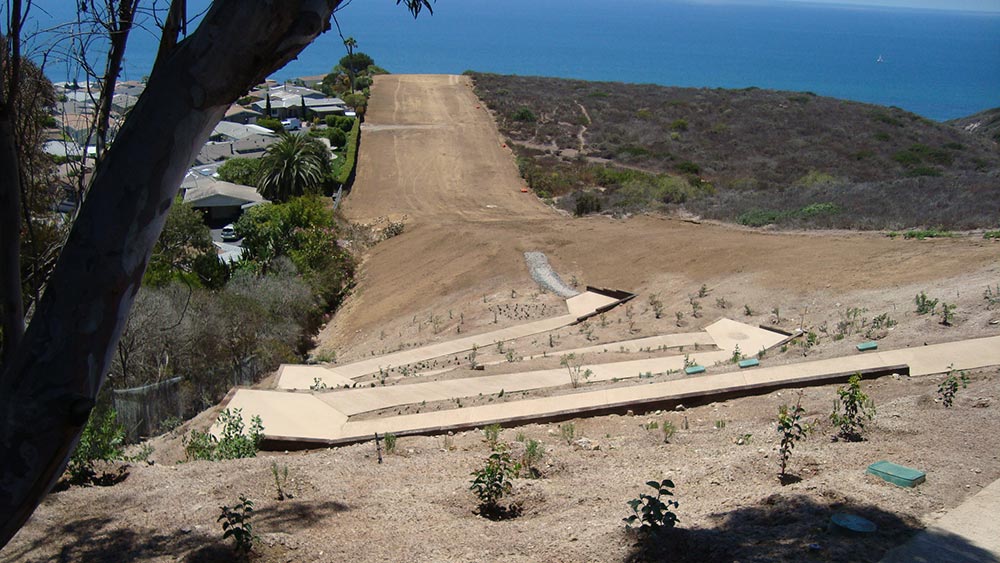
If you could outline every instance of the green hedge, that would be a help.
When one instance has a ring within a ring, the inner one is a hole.
[[[345,160],[341,165],[335,180],[338,184],[343,185],[347,183],[356,164],[359,135],[360,135],[360,120],[356,118],[348,136],[346,149]]]

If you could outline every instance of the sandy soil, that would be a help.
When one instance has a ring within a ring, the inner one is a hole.
[[[671,559],[707,561],[872,561],[941,513],[1000,477],[997,369],[977,371],[953,409],[934,402],[940,377],[885,379],[865,384],[880,411],[865,443],[833,442],[828,421],[836,387],[805,389],[802,404],[821,425],[793,454],[790,471],[802,480],[783,486],[778,481],[774,419],[779,404],[795,401],[795,390],[670,412],[572,420],[575,436],[589,438],[592,450],[565,443],[556,424],[506,429],[501,438],[519,452],[518,434],[546,445],[541,479],[517,479],[513,498],[525,512],[517,519],[497,523],[476,516],[468,475],[489,453],[480,433],[398,439],[397,452],[377,465],[373,444],[228,462],[179,464],[182,431],[208,425],[209,412],[170,435],[153,441],[155,465],[134,464],[127,479],[114,487],[74,488],[50,495],[14,541],[0,553],[0,561],[230,561],[233,556],[221,539],[217,508],[245,494],[257,503],[258,561],[621,561],[636,555],[636,537],[624,531],[625,502],[643,492],[647,479],[674,479],[683,534],[671,540]],[[463,77],[383,76],[376,80],[362,143],[357,181],[344,213],[357,222],[388,215],[406,220],[406,232],[374,247],[362,263],[359,287],[321,336],[321,346],[343,361],[441,339],[525,321],[512,315],[495,315],[501,305],[519,304],[535,318],[553,315],[561,300],[536,288],[524,266],[523,251],[543,251],[564,280],[639,292],[630,312],[618,308],[602,320],[558,331],[558,347],[567,348],[667,332],[696,331],[721,316],[816,331],[820,344],[805,351],[796,346],[770,359],[782,362],[844,354],[861,335],[835,340],[836,325],[852,307],[867,308],[866,319],[885,312],[900,324],[885,333],[881,346],[889,348],[998,334],[1000,310],[987,308],[982,291],[1000,282],[1000,245],[969,236],[946,240],[904,241],[873,234],[764,232],[658,216],[572,218],[554,211],[521,190],[516,167],[489,115]],[[927,484],[903,490],[864,474],[865,466],[883,458],[928,471]],[[826,531],[830,514],[843,509],[867,516],[881,527],[869,537],[848,537]],[[913,297],[921,291],[958,306],[953,327],[913,312]],[[278,502],[271,464],[288,467],[291,499]],[[680,429],[668,445],[650,423],[666,420]],[[520,354],[546,349],[548,342],[518,343]],[[657,319],[647,297],[658,294],[666,309]],[[701,304],[700,317],[692,317],[691,297]],[[737,438],[750,434],[749,444],[737,445]]]

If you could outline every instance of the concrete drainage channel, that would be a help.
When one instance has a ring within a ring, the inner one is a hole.
[[[543,288],[554,293],[559,296],[567,299],[576,296],[579,292],[568,286],[563,281],[550,265],[545,254],[541,252],[530,251],[524,253],[526,263],[528,267],[531,277]]]

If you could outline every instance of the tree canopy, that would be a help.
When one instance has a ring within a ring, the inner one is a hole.
[[[258,190],[262,196],[272,201],[283,202],[306,193],[317,192],[329,175],[330,167],[330,155],[328,149],[319,141],[304,133],[291,133],[284,135],[276,142],[268,147],[265,156],[260,159],[260,170],[257,183]]]

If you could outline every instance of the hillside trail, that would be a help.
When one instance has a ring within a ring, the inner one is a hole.
[[[386,75],[375,77],[360,149],[356,182],[342,209],[349,220],[364,222],[380,216],[406,217],[405,233],[373,247],[363,261],[356,290],[319,337],[319,345],[345,351],[369,342],[388,323],[426,314],[442,314],[461,302],[498,292],[529,291],[534,287],[522,256],[525,251],[543,251],[564,279],[578,279],[583,284],[661,294],[668,308],[686,303],[690,293],[705,283],[738,307],[743,303],[814,311],[821,307],[865,306],[865,301],[912,303],[914,288],[982,294],[985,284],[1000,278],[997,244],[969,237],[920,241],[891,239],[880,233],[832,232],[775,232],[696,222],[652,214],[619,219],[602,216],[575,218],[547,206],[531,193],[524,193],[512,152],[505,144],[487,107],[475,96],[470,77],[447,75]]]

